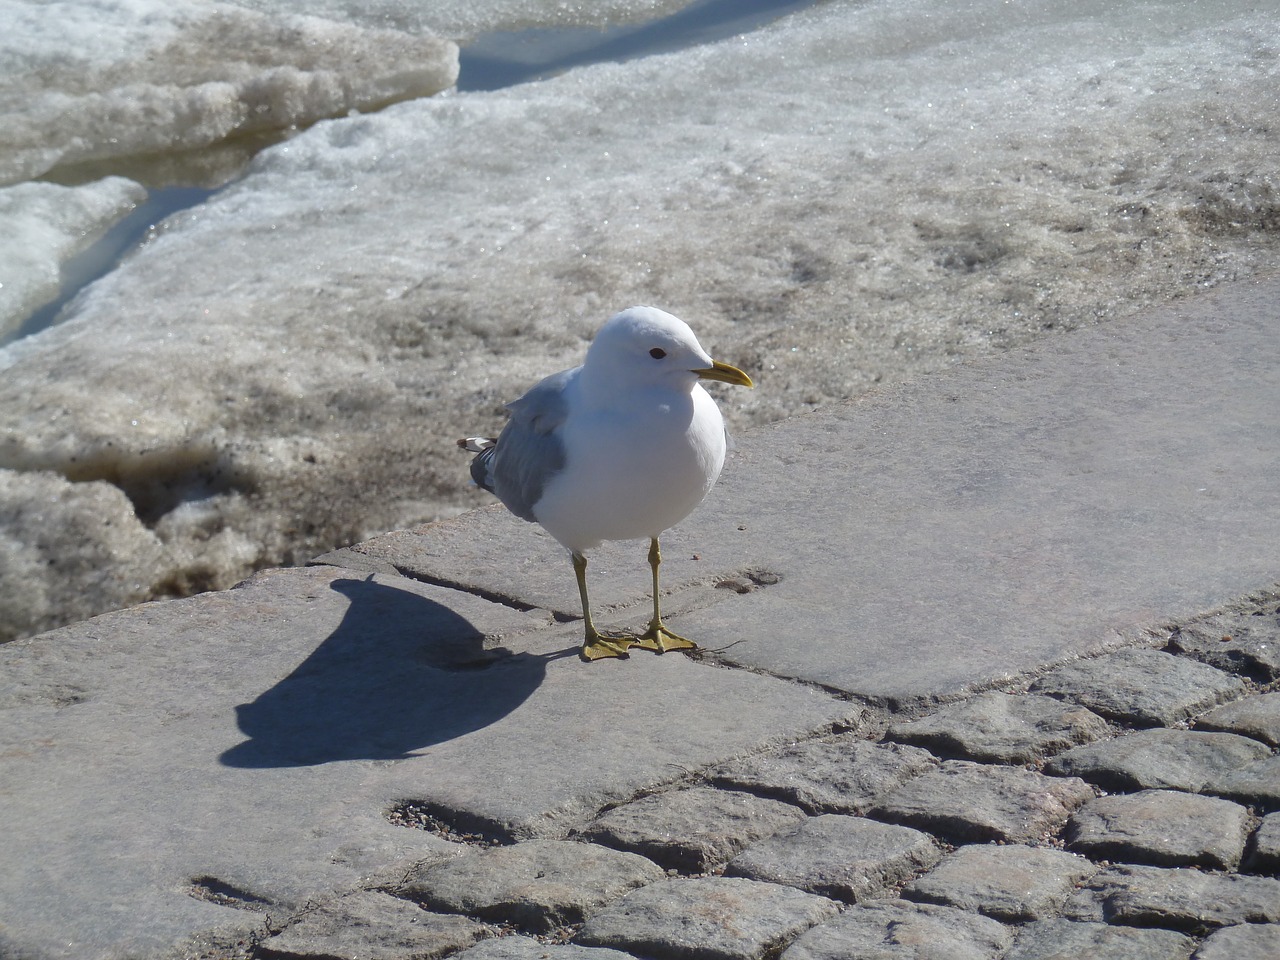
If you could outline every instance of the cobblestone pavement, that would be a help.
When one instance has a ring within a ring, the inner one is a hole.
[[[290,916],[263,916],[259,937],[203,946],[202,957],[520,960],[620,960],[625,956],[698,960],[853,960],[857,958],[1176,960],[1273,960],[1280,955],[1280,652],[1280,590],[1242,599],[1216,614],[1164,629],[1164,647],[1132,648],[1052,669],[1017,690],[991,691],[908,717],[868,710],[854,728],[694,772],[682,783],[604,810],[560,839],[510,843],[458,829],[409,806],[387,812],[396,822],[465,843],[464,855],[418,862],[408,871]]]

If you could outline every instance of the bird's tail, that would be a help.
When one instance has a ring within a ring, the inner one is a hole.
[[[496,448],[497,442],[496,438],[470,437],[457,440],[457,445],[465,451],[476,454],[470,466],[470,471],[473,481],[481,488],[493,494],[492,463]]]

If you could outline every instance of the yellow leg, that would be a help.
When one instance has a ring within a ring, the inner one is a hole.
[[[653,537],[648,556],[652,572],[653,594],[653,616],[646,631],[635,642],[635,646],[654,651],[660,654],[671,650],[688,650],[697,648],[697,644],[670,631],[662,622],[660,612],[659,568],[661,561],[661,557],[658,539]]]
[[[604,658],[629,658],[627,650],[635,642],[633,638],[624,635],[602,634],[595,629],[591,614],[586,579],[586,559],[582,554],[575,552],[571,556],[580,593],[585,629],[585,635],[579,658],[587,662]]]

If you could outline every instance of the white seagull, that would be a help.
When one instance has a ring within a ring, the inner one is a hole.
[[[511,418],[497,439],[472,437],[457,443],[477,455],[470,466],[473,479],[521,519],[538,523],[570,551],[582,603],[585,637],[579,656],[586,661],[609,657],[626,658],[631,645],[659,652],[697,648],[695,643],[667,630],[660,617],[658,570],[661,561],[658,536],[693,511],[715,484],[726,456],[726,431],[717,404],[698,382],[700,378],[752,387],[751,378],[739,368],[711,359],[685,322],[659,309],[638,305],[615,315],[602,326],[580,366],[549,376],[508,406]],[[653,588],[653,615],[647,630],[639,636],[599,633],[592,622],[587,588],[585,552],[606,540],[625,540],[649,537]]]

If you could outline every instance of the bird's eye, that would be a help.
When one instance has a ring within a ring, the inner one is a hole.
[[[666,357],[666,353],[663,349],[655,347],[649,351],[649,355],[656,360],[660,360]]]

